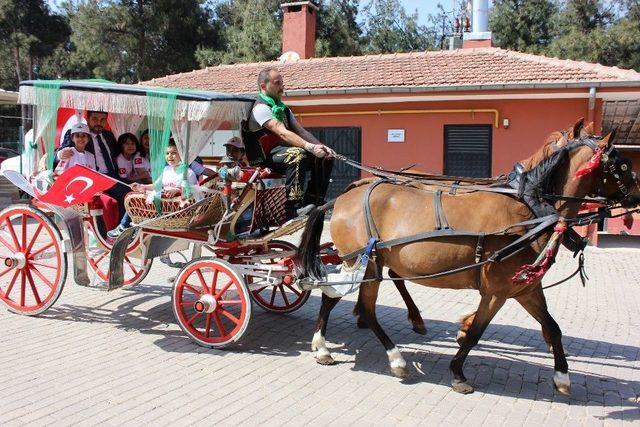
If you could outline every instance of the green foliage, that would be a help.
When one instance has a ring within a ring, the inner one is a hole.
[[[553,15],[558,11],[553,1],[547,0],[494,0],[490,13],[490,27],[497,45],[511,50],[539,52],[551,42],[551,22]]]
[[[197,67],[195,53],[197,46],[212,46],[217,39],[215,29],[210,25],[211,13],[202,0],[127,0],[111,1],[85,0],[75,4],[67,4],[67,10],[73,31],[69,53],[71,57],[68,62],[69,67],[66,74],[73,75],[78,73],[78,64],[82,64],[91,76],[121,82],[134,82],[172,73],[191,70]]]
[[[253,62],[275,60],[281,53],[282,46],[281,33],[281,21],[280,2],[276,0],[226,0],[216,6],[216,14],[220,28],[221,43],[219,49],[199,47],[196,56],[201,66],[215,65],[221,63]]]
[[[436,44],[434,31],[418,24],[418,16],[417,12],[408,15],[398,0],[373,0],[364,8],[363,12],[365,19],[365,53],[385,53],[432,50]]]
[[[640,70],[640,0],[624,0],[615,2],[600,0],[568,0],[560,2],[549,0],[494,0],[490,15],[490,27],[498,46],[510,49],[538,53],[561,58],[601,63],[607,65]]]
[[[316,56],[320,57],[360,55],[362,52],[362,31],[357,21],[357,16],[359,4],[359,0],[330,0],[319,3],[319,8],[317,28]]]
[[[12,79],[7,75],[5,66],[1,67],[0,76],[4,87],[16,87],[18,80],[34,77],[33,73],[41,61],[48,56],[60,45],[68,39],[70,30],[64,17],[51,12],[46,3],[41,0],[1,0],[0,5],[0,35],[3,57],[12,62],[13,74]]]

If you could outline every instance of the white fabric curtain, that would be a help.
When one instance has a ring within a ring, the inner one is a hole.
[[[108,116],[107,121],[112,131],[116,138],[125,133],[129,132],[138,136],[138,131],[145,118],[145,116],[129,114],[109,113]]]
[[[222,125],[222,120],[208,119],[194,122],[189,122],[182,120],[173,120],[171,128],[172,135],[176,143],[178,149],[185,162],[189,164],[194,160],[206,145],[213,137],[214,132]],[[185,156],[185,151],[188,125],[189,127],[189,151]]]

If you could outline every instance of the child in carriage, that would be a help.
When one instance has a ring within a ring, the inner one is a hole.
[[[60,175],[61,173],[75,165],[82,165],[90,168],[96,171],[96,165],[95,156],[91,153],[85,150],[86,147],[91,137],[89,128],[86,124],[78,123],[72,127],[70,134],[73,145],[70,149],[72,150],[72,156],[64,160],[60,160],[54,171],[54,175]]]
[[[161,177],[163,190],[163,196],[168,197],[174,197],[181,194],[183,175],[183,173],[177,169],[181,162],[181,158],[174,141],[170,139],[166,152],[165,159],[167,164],[164,169]],[[153,184],[142,184],[134,183],[131,188],[135,191],[153,190]],[[187,179],[190,185],[197,185],[197,179],[196,175],[192,169],[188,167],[187,172]]]
[[[138,182],[147,184],[151,182],[150,150],[149,146],[150,140],[148,129],[143,131],[140,137],[140,151],[136,155],[134,159],[134,167],[138,176]],[[216,173],[202,164],[202,160],[198,157],[188,166],[193,171],[198,179],[202,176],[210,177],[212,176],[216,176]],[[175,145],[175,141],[171,139],[171,143]]]
[[[122,178],[134,182],[141,182],[145,177],[144,171],[139,171],[140,168],[136,168],[136,161],[143,158],[140,157],[140,145],[135,135],[131,133],[125,133],[119,136],[117,143],[120,153],[116,159],[116,163],[118,175]]]
[[[151,170],[150,159],[149,136],[148,129],[142,132],[140,139],[140,144],[139,151],[135,155],[133,161],[134,165],[134,169],[138,178],[138,182],[146,184],[151,183]]]
[[[180,195],[182,191],[183,174],[178,168],[181,162],[181,158],[174,141],[170,140],[166,150],[165,159],[167,164],[164,169],[161,177],[162,187],[162,197],[171,198]],[[117,228],[108,232],[107,235],[111,238],[117,238],[130,224],[129,214],[125,214],[120,224]],[[142,184],[135,182],[131,184],[131,190],[139,192],[154,190],[154,184]],[[189,167],[187,170],[187,180],[190,185],[197,185],[197,180],[195,173]]]

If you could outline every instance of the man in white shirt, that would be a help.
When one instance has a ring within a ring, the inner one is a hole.
[[[333,163],[334,151],[322,143],[297,122],[292,112],[282,102],[281,98],[284,91],[283,78],[275,68],[271,67],[261,71],[258,76],[259,96],[254,104],[250,117],[243,130],[243,137],[247,157],[251,165],[262,164],[286,175],[287,201],[286,208],[288,217],[296,216],[297,209],[309,204],[322,204],[326,195]],[[305,177],[310,171],[310,177],[305,189]]]

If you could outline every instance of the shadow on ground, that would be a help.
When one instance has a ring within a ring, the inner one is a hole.
[[[471,353],[465,366],[465,373],[477,391],[504,396],[542,400],[551,400],[583,405],[614,406],[629,408],[608,413],[605,418],[640,420],[638,405],[640,382],[618,377],[571,369],[572,360],[588,360],[590,364],[632,370],[632,364],[640,355],[637,347],[578,337],[567,336],[563,337],[568,354],[572,384],[572,397],[556,395],[552,388],[553,358],[548,352],[539,330],[509,325],[489,325],[480,343]],[[242,340],[226,351],[202,348],[191,342],[176,325],[170,303],[170,287],[141,284],[132,289],[120,291],[108,302],[98,306],[63,304],[54,306],[41,316],[46,319],[111,324],[120,329],[157,336],[156,345],[168,352],[222,354],[229,351],[295,357],[308,353],[321,298],[312,294],[306,305],[296,312],[286,315],[267,313],[254,305],[251,324]],[[401,348],[410,369],[410,377],[403,382],[407,384],[425,383],[449,385],[450,379],[448,365],[457,348],[455,337],[459,325],[451,321],[429,320],[426,312],[427,335],[419,335],[412,332],[404,308],[378,305],[377,312],[380,322],[390,336]],[[338,304],[331,314],[327,339],[331,350],[341,363],[354,365],[351,370],[389,376],[386,353],[371,331],[357,328],[352,314],[353,302],[345,301]],[[601,353],[601,347],[606,347],[606,353]]]

